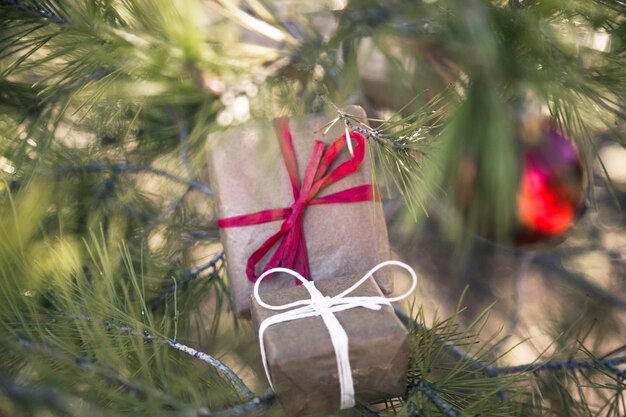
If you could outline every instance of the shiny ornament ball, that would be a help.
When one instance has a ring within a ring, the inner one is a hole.
[[[561,236],[573,225],[580,212],[583,205],[585,193],[584,186],[584,172],[579,153],[573,141],[569,140],[554,126],[549,126],[541,139],[532,144],[526,145],[523,155],[523,162],[520,183],[517,195],[517,217],[518,225],[515,235],[516,242],[520,244],[533,243]]]

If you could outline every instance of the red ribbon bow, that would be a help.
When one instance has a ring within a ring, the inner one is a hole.
[[[265,210],[254,213],[226,218],[218,219],[217,224],[220,228],[236,227],[259,224],[279,220],[284,220],[278,232],[267,239],[248,259],[246,270],[248,279],[252,282],[257,281],[256,266],[280,240],[278,247],[263,270],[263,272],[276,267],[285,267],[296,271],[306,278],[311,279],[302,223],[305,206],[319,204],[358,202],[380,200],[379,190],[370,184],[360,185],[321,197],[315,198],[320,190],[353,173],[360,167],[365,155],[365,139],[360,133],[350,132],[350,138],[356,141],[352,158],[326,173],[329,167],[346,145],[346,136],[344,135],[332,143],[327,150],[324,142],[316,140],[301,185],[292,142],[292,137],[286,117],[275,122],[282,154],[292,186],[294,201],[290,207]]]

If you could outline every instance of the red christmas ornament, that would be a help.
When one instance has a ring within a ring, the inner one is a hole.
[[[584,199],[584,173],[579,154],[575,144],[564,136],[555,126],[549,126],[543,138],[534,144],[528,145],[524,152],[521,178],[517,196],[517,211],[518,227],[515,238],[517,243],[532,243],[562,235],[572,226],[581,209]]]

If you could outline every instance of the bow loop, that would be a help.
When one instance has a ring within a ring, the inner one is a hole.
[[[288,120],[285,118],[281,118],[274,121],[275,129],[279,138],[279,143],[281,152],[290,181],[294,197],[297,198],[300,187],[300,183],[295,155],[292,140],[292,136],[288,124]]]
[[[354,152],[352,157],[335,168],[331,170],[328,174],[324,175],[320,178],[320,187],[323,188],[328,186],[344,177],[353,173],[358,169],[364,159],[365,153],[365,140],[364,136],[356,132],[350,132],[350,138],[356,140],[356,146],[353,148]],[[332,143],[325,154],[320,165],[320,169],[324,173],[337,156],[346,146],[348,140],[345,134]]]

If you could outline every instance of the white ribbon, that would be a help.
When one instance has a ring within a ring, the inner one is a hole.
[[[375,310],[379,310],[382,305],[390,305],[407,297],[414,291],[417,283],[417,277],[415,271],[407,264],[397,261],[387,261],[379,264],[373,268],[348,289],[333,297],[323,295],[315,286],[313,281],[309,281],[293,270],[285,268],[273,268],[263,273],[256,282],[254,288],[254,296],[260,306],[272,310],[289,310],[270,317],[262,321],[259,328],[259,340],[262,359],[266,375],[270,386],[274,389],[270,375],[267,360],[263,335],[266,329],[274,324],[311,317],[321,316],[328,330],[335,351],[340,387],[340,403],[341,409],[354,407],[355,401],[355,395],[351,367],[349,359],[348,336],[334,314],[338,312],[359,307]],[[378,270],[391,265],[402,267],[411,274],[412,283],[408,291],[399,296],[393,297],[369,296],[345,297],[361,285]],[[259,285],[266,277],[277,272],[283,272],[293,276],[300,281],[308,291],[311,298],[297,301],[282,305],[273,305],[265,303],[259,296]]]

